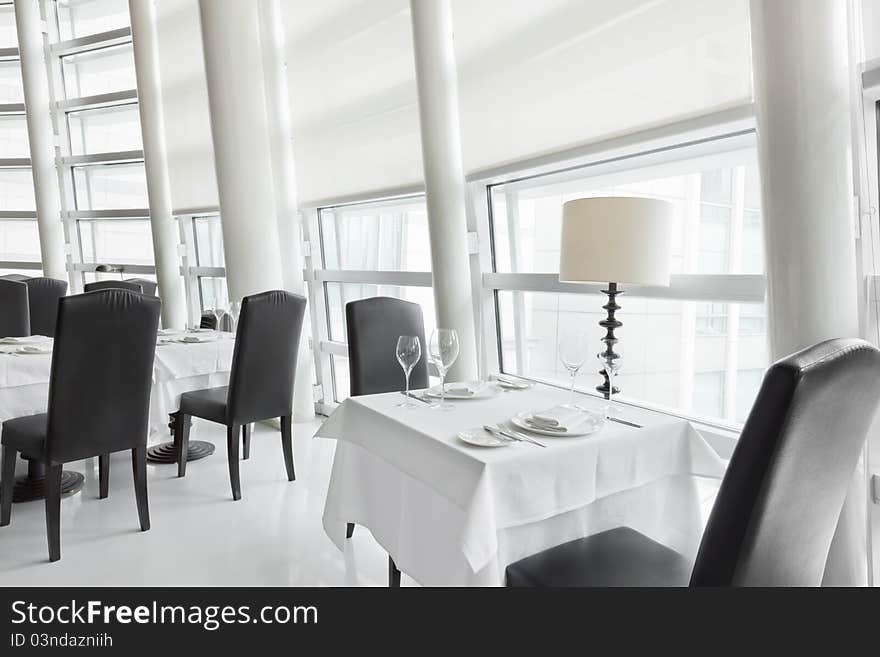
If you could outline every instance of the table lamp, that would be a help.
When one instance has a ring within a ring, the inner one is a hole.
[[[625,283],[643,286],[668,286],[670,282],[671,248],[673,205],[669,202],[655,199],[631,197],[597,197],[567,201],[563,207],[559,277],[560,282],[585,283],[608,283],[607,289],[601,291],[608,296],[608,303],[602,307],[607,311],[607,317],[598,324],[607,331],[603,339],[604,349],[600,356],[607,366],[601,373],[605,380],[596,389],[608,399],[620,390],[610,385],[607,368],[617,369],[619,355],[613,351],[617,340],[613,332],[623,325],[614,315],[620,308],[615,298],[622,293],[617,284]]]

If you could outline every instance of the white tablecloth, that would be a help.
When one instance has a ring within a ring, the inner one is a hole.
[[[574,538],[621,525],[629,525],[693,558],[703,531],[694,475],[721,477],[724,463],[686,420],[625,407],[621,415],[644,426],[640,429],[609,422],[598,434],[580,438],[538,437],[548,448],[519,443],[499,448],[472,448],[455,437],[460,430],[506,420],[519,411],[546,409],[566,400],[568,394],[548,387],[500,394],[490,399],[458,401],[452,412],[438,412],[425,406],[407,410],[395,407],[403,399],[396,393],[346,399],[315,435],[338,440],[323,519],[326,532],[340,549],[344,543],[346,521],[367,527],[405,573],[425,585],[502,585],[504,566],[517,559]]]
[[[227,384],[234,345],[233,334],[225,334],[221,339],[202,343],[189,343],[175,342],[157,345],[154,363],[150,415],[150,434],[165,440],[169,420],[168,415],[178,409],[181,394],[187,391]],[[51,354],[16,354],[14,345],[0,345],[0,422],[16,417],[47,412]],[[45,343],[52,345],[50,339],[44,339]]]

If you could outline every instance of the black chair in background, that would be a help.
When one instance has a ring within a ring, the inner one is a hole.
[[[28,288],[25,282],[9,280],[0,280],[0,337],[18,337],[31,335],[28,302]]]
[[[28,276],[21,274],[13,273],[9,274],[0,276],[0,280],[24,281],[28,280]]]
[[[230,480],[234,501],[241,498],[239,463],[239,435],[241,431],[245,451],[249,452],[249,423],[280,417],[283,452],[288,480],[295,480],[292,440],[293,391],[298,349],[306,303],[305,297],[282,291],[270,291],[246,297],[242,301],[228,386],[193,391],[182,394],[174,432],[178,458],[178,476],[184,476],[186,471],[189,425],[188,418],[192,416],[225,425],[227,429],[227,444]]]
[[[685,586],[819,586],[846,494],[880,399],[880,351],[860,339],[837,339],[820,343],[777,362],[768,371],[736,447],[716,499],[692,571],[683,556],[630,528],[617,528],[558,546],[514,563],[506,569],[507,586]]]
[[[422,357],[412,370],[410,377],[411,390],[428,387],[427,348],[422,310],[418,304],[389,297],[374,297],[346,303],[346,326],[349,354],[350,395],[355,396],[405,390],[405,375],[395,355],[398,338],[402,335],[417,336],[421,344]],[[391,586],[399,586],[400,572],[389,556],[389,580]],[[354,531],[355,523],[347,523],[346,537],[350,538]]]
[[[157,289],[157,282],[146,279],[136,278],[126,279],[123,282],[136,284],[141,286],[142,293],[151,296],[155,296]]]
[[[35,277],[24,280],[28,288],[28,294],[30,321],[30,330],[32,335],[41,335],[54,337],[57,320],[58,300],[66,295],[68,286],[66,281],[45,277]]]
[[[84,289],[86,293],[103,290],[112,289],[119,289],[131,291],[139,293],[143,293],[143,288],[140,284],[128,281],[116,280],[103,280],[101,281],[96,281],[85,284]]]
[[[100,496],[106,498],[110,453],[131,449],[140,528],[143,532],[150,528],[146,474],[146,449],[153,364],[161,303],[158,299],[123,290],[107,290],[101,292],[65,297],[60,300],[49,387],[48,413],[17,418],[3,422],[0,440],[3,449],[2,488],[0,495],[0,527],[10,524],[16,455],[42,462],[47,469],[45,502],[50,561],[60,560],[60,513],[62,464],[96,456],[100,457]]]

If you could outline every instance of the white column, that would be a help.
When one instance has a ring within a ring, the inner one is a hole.
[[[835,0],[751,0],[751,30],[767,273],[770,345],[773,358],[778,358],[827,338],[859,336],[853,217],[847,40],[847,3]],[[865,527],[865,493],[863,484],[847,502],[833,543],[826,574],[826,583],[862,583],[866,580]]]
[[[238,0],[199,0],[211,123],[220,206],[229,299],[236,300],[247,295],[283,287],[271,149],[268,126],[258,3]]]
[[[55,167],[54,130],[50,113],[50,103],[47,72],[44,60],[43,34],[37,0],[14,0],[15,11],[31,162],[32,174],[34,185],[38,228],[44,276],[67,281],[64,247],[63,227],[61,222],[59,181]]]
[[[165,328],[184,328],[186,324],[186,307],[178,255],[178,232],[173,216],[167,165],[167,157],[162,104],[155,0],[129,0],[129,6],[138,93],[139,108],[153,245],[159,295],[162,300],[162,321]]]
[[[304,296],[301,219],[298,212],[297,189],[291,130],[291,100],[289,92],[283,25],[279,0],[260,0],[260,15],[263,49],[266,101],[276,205],[281,266],[284,290]],[[303,327],[304,333],[299,346],[294,395],[294,413],[296,421],[314,418],[314,401],[312,395],[313,371],[312,356],[306,336],[311,323],[306,315]]]
[[[477,378],[477,364],[474,316],[470,283],[466,217],[466,192],[461,150],[456,63],[454,51],[452,18],[449,0],[410,0],[419,106],[422,150],[431,246],[434,291],[437,322],[440,327],[457,329],[460,341],[460,355],[449,376],[449,381]]]

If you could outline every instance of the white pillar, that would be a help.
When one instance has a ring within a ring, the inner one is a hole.
[[[467,247],[466,194],[461,149],[456,65],[454,50],[452,16],[449,0],[410,0],[419,106],[422,150],[431,246],[434,291],[437,322],[440,327],[457,329],[460,341],[460,355],[450,374],[450,381],[477,378],[477,363],[474,316],[470,283],[470,267]]]
[[[260,15],[264,61],[266,102],[276,206],[282,277],[285,290],[304,296],[305,287],[303,274],[301,218],[298,212],[297,189],[291,130],[292,126],[283,23],[279,0],[260,0]],[[312,356],[305,334],[299,344],[294,395],[294,414],[296,420],[308,420],[314,418],[314,402],[312,394],[313,373]],[[306,315],[302,329],[307,333],[311,323]]]
[[[50,104],[47,72],[44,60],[44,49],[40,14],[37,0],[14,0],[15,11],[31,162],[32,175],[34,184],[38,228],[44,276],[64,280],[68,279],[65,260],[63,228],[61,220],[59,181],[55,168],[54,130],[50,114]]]
[[[162,104],[155,0],[129,0],[129,6],[138,93],[139,108],[153,245],[159,295],[162,300],[162,321],[165,328],[185,328],[187,314],[178,255],[178,230],[173,219]]]
[[[272,161],[267,114],[258,3],[238,0],[199,0],[213,144],[219,196],[227,278],[230,300],[237,300],[247,295],[284,287],[282,274]]]
[[[775,359],[827,338],[859,336],[853,216],[853,194],[851,164],[850,96],[847,45],[847,3],[835,0],[751,0],[751,31],[767,274],[770,346]],[[863,583],[866,578],[864,485],[847,499],[826,569],[826,583]]]

